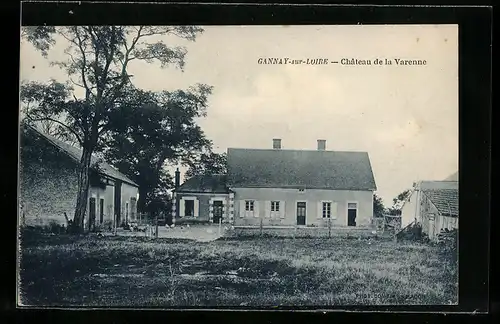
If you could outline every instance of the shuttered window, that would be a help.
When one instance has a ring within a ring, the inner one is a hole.
[[[331,202],[323,202],[322,207],[322,217],[325,218],[331,218]]]
[[[320,219],[337,219],[337,211],[338,207],[337,202],[329,201],[319,201],[317,205],[317,218]]]
[[[252,211],[253,213],[254,209],[254,201],[252,200],[249,200],[245,201],[245,211]]]
[[[240,203],[240,217],[259,217],[259,210],[258,201],[252,200],[241,200]]]
[[[278,201],[271,201],[271,212],[279,212],[280,210],[280,202]]]
[[[198,217],[199,215],[199,200],[195,197],[182,197],[180,201],[180,217]]]
[[[266,217],[270,217],[276,219],[280,218],[284,218],[284,201],[267,201],[266,204],[267,208],[266,209]]]

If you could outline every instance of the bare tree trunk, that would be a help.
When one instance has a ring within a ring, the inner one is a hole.
[[[139,187],[139,199],[137,203],[137,207],[140,212],[146,212],[146,198],[148,194],[148,192],[143,188]]]
[[[158,238],[158,212],[156,212],[155,215],[155,238]]]
[[[84,217],[85,217],[88,199],[89,179],[89,174],[91,159],[91,151],[84,147],[80,163],[78,179],[78,186],[77,199],[75,213],[73,221],[73,228],[76,233],[81,233],[84,229]]]

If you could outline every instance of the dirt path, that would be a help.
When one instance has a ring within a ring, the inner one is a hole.
[[[219,238],[223,235],[225,231],[224,227],[220,228],[220,230],[218,226],[210,225],[197,225],[189,227],[183,226],[177,226],[173,228],[162,226],[158,228],[158,238],[165,238],[188,239],[202,242],[209,242],[215,240]],[[116,235],[127,236],[147,236],[147,234],[143,232],[135,232],[131,231],[119,230]]]

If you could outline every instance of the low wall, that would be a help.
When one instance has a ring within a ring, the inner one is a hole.
[[[255,237],[259,236],[272,237],[306,237],[317,238],[324,237],[322,238],[337,237],[348,237],[363,238],[383,236],[383,233],[372,227],[365,227],[361,228],[359,227],[353,228],[343,227],[330,229],[322,227],[263,227],[262,229],[259,227],[241,227],[237,226],[231,231],[224,236],[235,237]]]

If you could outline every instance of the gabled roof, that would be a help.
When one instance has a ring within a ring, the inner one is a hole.
[[[459,212],[459,208],[458,189],[424,189],[422,191],[435,206],[440,214],[444,216],[454,216],[458,217]]]
[[[30,129],[34,131],[39,135],[44,138],[50,143],[57,148],[74,160],[79,163],[83,150],[64,142],[37,129],[36,127],[25,124],[23,124]],[[91,162],[91,168],[98,172],[114,179],[123,181],[134,186],[138,187],[138,184],[133,181],[125,175],[117,170],[109,164],[103,161],[95,155],[92,155]]]
[[[446,181],[459,181],[459,178],[458,171],[454,173],[449,176],[445,179],[443,180]]]
[[[346,190],[376,190],[376,185],[368,153],[364,152],[351,152],[307,150],[263,149],[250,149],[228,148],[228,187],[300,188]]]
[[[229,193],[226,183],[227,177],[226,175],[198,175],[192,177],[185,182],[178,188],[174,192],[208,193]]]
[[[418,187],[422,190],[431,190],[450,189],[454,189],[458,190],[458,182],[456,181],[421,181],[418,183]]]

